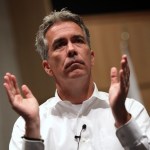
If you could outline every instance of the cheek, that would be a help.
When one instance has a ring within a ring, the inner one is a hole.
[[[85,64],[86,63],[89,68],[93,67],[94,65],[94,57],[90,54],[92,53],[87,53],[86,57],[84,59]]]
[[[54,67],[55,71],[57,68],[61,68],[64,66],[62,66],[64,63],[64,59],[63,55],[59,54],[60,55],[52,55],[50,59],[50,63],[53,69]]]
[[[91,63],[92,58],[91,53],[89,51],[85,51],[87,52],[82,56],[85,58],[83,58],[86,64],[87,62],[90,66],[92,62]]]

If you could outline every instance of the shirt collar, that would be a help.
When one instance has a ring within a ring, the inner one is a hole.
[[[107,93],[98,91],[98,89],[95,83],[94,84],[94,90],[90,98],[86,100],[84,100],[79,109],[76,109],[74,105],[74,107],[70,107],[73,105],[70,101],[66,100],[61,100],[61,99],[58,94],[57,90],[55,91],[55,95],[53,103],[53,106],[51,105],[53,109],[54,113],[56,109],[63,113],[64,111],[66,114],[66,110],[69,110],[69,114],[71,113],[75,115],[82,115],[83,112],[88,113],[88,112],[90,109],[91,108],[95,109],[100,108],[107,108],[109,107],[108,104],[109,103]],[[79,112],[78,110],[81,108],[81,109]],[[54,106],[56,107],[53,107]]]
[[[99,91],[95,82],[93,82],[94,86],[94,90],[92,95],[91,96],[88,100],[96,98],[96,99],[105,100],[106,100],[106,96],[104,96],[104,94],[101,93],[105,93],[105,95],[107,95],[108,97],[108,94],[107,93],[103,92],[101,92]],[[55,93],[56,103],[58,102],[62,102],[63,100],[59,97],[57,89],[56,89]],[[85,101],[87,101],[86,99]],[[66,101],[67,101],[67,100],[66,99]]]

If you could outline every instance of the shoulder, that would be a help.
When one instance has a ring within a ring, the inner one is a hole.
[[[132,98],[126,98],[125,104],[128,109],[130,109],[134,107],[136,107],[137,109],[141,108],[139,109],[145,109],[145,107],[143,103],[139,101]],[[108,101],[109,101],[109,93],[107,92],[102,91],[98,91],[98,97],[103,100]]]
[[[143,106],[142,102],[139,101],[132,98],[127,98],[125,104],[128,109],[130,109],[131,107],[135,107],[138,108],[136,107],[140,108],[144,108],[144,104]]]
[[[129,112],[135,117],[140,115],[143,114],[143,115],[148,117],[149,115],[147,110],[146,109],[146,108],[143,103],[137,100],[131,98],[127,98],[125,103],[126,107],[126,108],[128,111]]]
[[[145,110],[146,112],[146,109],[143,103],[139,101],[132,98],[126,98],[125,105],[128,111],[141,111]],[[102,91],[98,91],[98,97],[102,100],[104,100],[108,102],[109,104],[109,93],[107,92]]]

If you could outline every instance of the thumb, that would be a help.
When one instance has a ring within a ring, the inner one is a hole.
[[[31,91],[27,86],[28,85],[22,85],[22,91],[25,97],[28,98],[33,98],[34,97]]]

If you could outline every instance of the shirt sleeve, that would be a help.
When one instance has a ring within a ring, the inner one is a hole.
[[[132,117],[126,124],[116,130],[116,134],[120,142],[124,148],[126,150],[150,150],[150,119],[148,114],[144,106],[138,102],[135,102],[135,101],[131,103],[130,108],[129,105],[126,105],[129,113],[131,113]]]
[[[42,141],[35,141],[23,139],[23,145],[22,150],[44,150],[44,145]]]
[[[44,150],[44,144],[42,140],[41,141],[39,140],[30,140],[23,138],[23,137],[25,133],[25,123],[23,118],[21,117],[19,117],[15,123],[14,125],[12,134],[11,139],[9,145],[9,150]]]
[[[126,150],[150,150],[149,142],[147,136],[142,134],[141,130],[140,129],[134,119],[131,119],[128,123],[117,130],[116,134],[120,142],[125,149]]]

